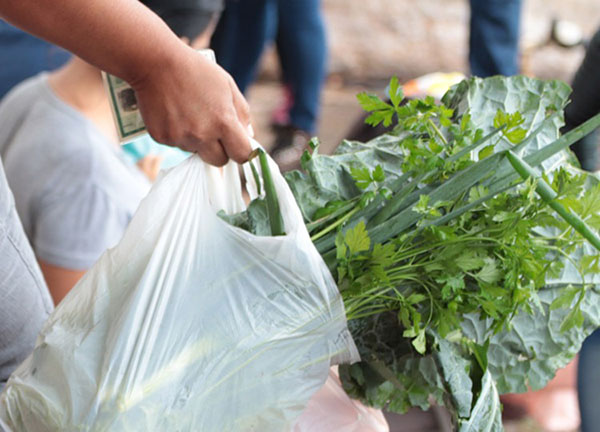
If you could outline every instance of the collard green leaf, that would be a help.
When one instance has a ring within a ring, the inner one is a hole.
[[[221,211],[217,215],[229,224],[245,230],[260,236],[271,236],[271,228],[269,222],[267,206],[265,199],[256,199],[251,202],[246,210],[238,214],[228,215]]]
[[[347,393],[371,405],[402,413],[414,405],[426,409],[432,400],[448,405],[459,431],[502,431],[498,394],[540,388],[577,353],[584,338],[600,325],[600,254],[576,236],[534,193],[539,181],[520,179],[506,157],[508,148],[539,170],[541,161],[544,177],[558,193],[559,202],[581,216],[593,229],[600,230],[600,187],[595,176],[578,177],[577,170],[568,166],[572,156],[563,150],[572,138],[557,140],[563,117],[557,113],[565,106],[570,89],[564,83],[520,77],[472,78],[453,88],[444,98],[447,107],[437,105],[432,98],[400,104],[401,94],[397,79],[390,84],[391,105],[365,93],[358,98],[371,111],[370,122],[387,124],[396,116],[400,122],[392,132],[367,143],[344,141],[333,156],[306,153],[302,160],[303,170],[285,175],[301,209],[317,249],[336,276],[349,319],[349,326],[363,362],[339,369]],[[240,217],[238,223],[255,226],[263,208],[258,204]]]
[[[473,385],[469,375],[470,369],[470,361],[464,357],[462,353],[458,350],[456,345],[442,338],[437,337],[437,342],[439,349],[436,354],[436,358],[441,367],[442,372],[444,379],[448,386],[455,410],[458,416],[462,418],[467,418],[470,416],[473,398],[472,389]]]
[[[560,326],[571,309],[567,308],[551,310],[550,305],[561,296],[566,285],[552,284],[538,294],[543,310],[533,309],[532,315],[522,311],[512,321],[510,329],[504,329],[494,335],[489,322],[483,322],[473,315],[465,317],[462,327],[465,336],[481,344],[491,335],[488,357],[488,366],[500,393],[527,392],[528,386],[535,390],[543,388],[559,368],[564,367],[577,354],[584,339],[600,325],[600,296],[595,289],[588,289],[584,298],[581,309],[585,319],[582,327],[574,327],[564,332]]]
[[[360,196],[363,192],[356,184],[352,174],[352,170],[365,170],[377,176],[376,182],[383,176],[386,182],[382,186],[398,178],[402,173],[400,168],[402,156],[397,150],[400,137],[384,135],[366,143],[347,141],[342,142],[334,155],[320,155],[316,147],[314,155],[303,163],[304,172],[294,171],[284,174],[306,221],[315,221],[315,212],[333,201],[346,201]]]
[[[496,125],[506,124],[510,125],[509,132],[523,128],[527,136],[536,129],[551,113],[562,110],[567,103],[571,90],[566,83],[559,81],[545,81],[523,76],[507,77],[497,76],[484,79],[478,78],[470,78],[453,87],[441,100],[448,106],[454,108],[457,116],[469,113],[472,122],[486,134],[492,131]],[[540,130],[522,152],[521,157],[531,154],[553,142],[559,137],[559,130],[564,123],[562,114],[553,118],[548,126]],[[555,155],[541,165],[547,170],[558,166],[569,158],[567,154]],[[504,137],[496,146],[495,152],[511,148],[515,144]],[[498,112],[507,113],[503,119],[497,118]],[[514,135],[514,141],[518,142],[522,137]]]
[[[474,407],[473,407],[470,418],[466,419],[459,419],[458,428],[458,432],[500,432],[504,430],[502,422],[501,409],[501,405],[498,392],[495,385],[493,378],[489,371],[486,371],[483,376],[481,389]]]
[[[340,366],[340,377],[346,391],[353,397],[363,401],[369,405],[384,408],[395,413],[403,413],[413,406],[428,410],[432,397],[438,404],[442,404],[446,391],[435,360],[432,355],[416,356],[410,340],[402,337],[403,330],[395,314],[386,313],[354,320],[347,323],[358,348],[362,359],[361,363]]]

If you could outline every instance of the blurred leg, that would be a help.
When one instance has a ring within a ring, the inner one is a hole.
[[[320,95],[326,72],[327,49],[325,28],[320,9],[321,4],[320,0],[278,0],[279,23],[277,37],[277,45],[285,83],[289,85],[293,99],[293,104],[290,110],[290,121],[293,126],[309,133],[314,133],[319,109]]]
[[[499,74],[508,76],[518,74],[518,46],[521,4],[521,0],[470,0],[471,10],[469,47],[469,60],[472,75],[476,76],[485,77]]]
[[[594,432],[598,431],[600,423],[600,340],[600,330],[597,330],[585,340],[579,355],[578,375],[577,380],[580,412],[581,414],[581,432]]]
[[[241,91],[245,92],[249,85],[254,81],[262,52],[272,38],[277,21],[277,7],[276,0],[231,0],[226,2],[226,6],[211,41],[211,48],[215,51],[218,63],[231,74]]]
[[[587,50],[585,57],[574,78],[572,85],[571,103],[565,108],[565,117],[566,125],[563,132],[570,130],[581,124],[596,114],[600,112],[600,70],[600,29],[593,37]],[[581,164],[583,169],[594,171],[598,169],[600,164],[600,157],[598,149],[598,134],[591,134],[571,146]]]

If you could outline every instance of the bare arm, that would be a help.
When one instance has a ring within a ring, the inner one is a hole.
[[[58,305],[60,302],[83,276],[86,271],[76,270],[72,270],[59,267],[52,265],[40,260],[39,263],[51,295],[55,305]]]
[[[207,162],[220,165],[232,158],[239,162],[244,162],[251,151],[246,128],[249,123],[249,113],[247,103],[228,74],[180,41],[156,15],[136,0],[97,0],[83,2],[79,0],[0,0],[0,15],[12,23],[38,36],[60,45],[94,65],[128,81],[136,91],[140,109],[150,133],[158,141],[198,153]]]

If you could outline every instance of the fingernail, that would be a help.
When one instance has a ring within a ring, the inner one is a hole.
[[[252,151],[248,157],[248,161],[250,161],[256,157],[257,156],[258,156],[260,149],[257,148]]]
[[[249,124],[247,128],[247,131],[250,137],[254,138],[254,130],[251,124]]]

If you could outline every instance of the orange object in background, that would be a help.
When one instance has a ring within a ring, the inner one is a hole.
[[[562,369],[558,370],[554,378],[541,390],[518,394],[508,394],[500,396],[506,412],[511,411],[520,411],[525,415],[534,419],[546,432],[564,432],[577,430],[580,423],[580,415],[578,406],[576,385],[577,363],[577,357]]]
[[[403,84],[402,88],[404,93],[404,96],[410,98],[422,98],[428,96],[432,96],[439,101],[449,88],[465,79],[465,75],[459,72],[434,72],[413,79]]]

